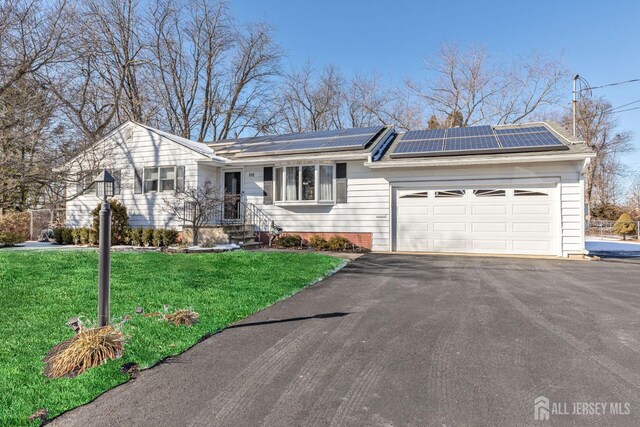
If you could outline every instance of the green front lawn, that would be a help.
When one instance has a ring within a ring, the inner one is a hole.
[[[178,327],[153,317],[134,316],[123,328],[128,339],[123,357],[83,373],[76,378],[48,379],[43,375],[43,358],[54,345],[72,336],[73,332],[65,324],[69,318],[79,316],[95,321],[97,317],[97,253],[92,251],[0,251],[0,425],[25,425],[30,414],[41,408],[47,408],[50,418],[93,399],[101,393],[128,380],[128,375],[118,372],[123,363],[134,362],[144,368],[151,367],[163,358],[180,353],[194,344],[207,333],[215,332],[296,292],[342,265],[339,259],[312,253],[272,253],[240,251],[216,254],[115,253],[112,257],[111,298],[111,315],[114,320],[123,315],[133,315],[137,306],[143,306],[146,312],[161,311],[164,304],[170,305],[172,309],[191,308],[200,314],[200,322],[192,327]]]

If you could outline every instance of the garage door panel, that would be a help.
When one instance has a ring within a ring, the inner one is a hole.
[[[395,249],[401,251],[463,252],[514,254],[553,254],[559,242],[558,234],[560,228],[557,224],[559,217],[553,208],[557,203],[554,189],[547,187],[522,190],[494,188],[490,190],[476,191],[472,188],[466,188],[463,195],[452,197],[414,197],[396,198],[395,223]],[[411,189],[413,193],[421,192],[433,196],[439,189],[433,187],[429,189]]]
[[[504,222],[473,222],[471,231],[476,232],[506,232],[508,227],[507,226],[507,222],[503,221]]]
[[[513,205],[513,214],[516,215],[544,214],[550,214],[550,208],[549,204],[541,204],[535,203],[537,204],[517,204]]]
[[[500,250],[505,251],[508,249],[508,240],[476,239],[472,239],[472,245],[473,249],[481,251],[496,251]]]
[[[467,215],[467,205],[434,205],[433,210],[434,216],[445,215]]]
[[[434,222],[433,227],[434,232],[445,232],[450,231],[463,232],[467,232],[467,226],[466,222]]]
[[[472,214],[477,215],[488,215],[486,214],[495,215],[502,215],[507,214],[507,206],[503,205],[475,205],[471,207]]]

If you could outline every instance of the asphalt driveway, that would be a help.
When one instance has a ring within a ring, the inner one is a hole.
[[[90,404],[63,415],[51,424],[62,426],[144,425],[157,426],[364,425],[368,426],[545,425],[534,420],[534,399],[543,395],[551,401],[551,425],[637,425],[640,421],[640,265],[630,263],[467,257],[369,254],[356,260],[334,276],[206,340],[180,356],[142,373],[137,379],[108,392]],[[558,415],[557,409],[571,413],[576,409],[586,414]]]

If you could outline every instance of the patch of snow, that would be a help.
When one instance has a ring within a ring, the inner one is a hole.
[[[585,245],[586,249],[590,252],[640,252],[640,242],[623,241],[613,240],[609,240],[590,238],[585,239]]]

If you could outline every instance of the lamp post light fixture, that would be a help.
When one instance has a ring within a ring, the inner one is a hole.
[[[100,220],[99,241],[99,278],[98,301],[98,327],[106,326],[109,322],[110,314],[110,257],[111,235],[111,211],[108,199],[114,196],[115,192],[115,179],[107,170],[103,170],[94,180],[96,191],[96,196],[102,200],[101,209],[99,215]]]

